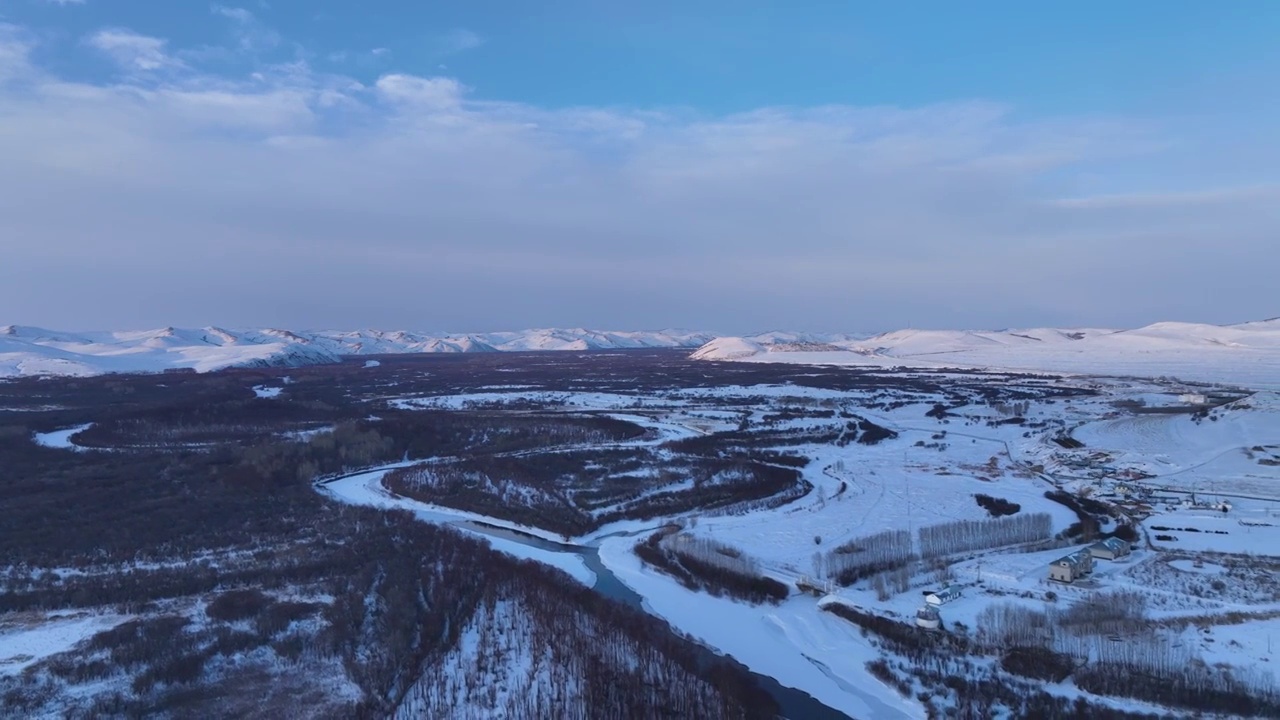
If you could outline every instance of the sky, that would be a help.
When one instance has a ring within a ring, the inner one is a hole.
[[[470,332],[526,328],[879,331],[905,327],[1137,326],[1162,320],[1231,323],[1280,315],[1280,92],[1280,4],[1272,0],[911,3],[547,0],[543,1],[269,0],[238,4],[143,0],[0,0],[0,322],[73,330],[192,326],[419,329]]]

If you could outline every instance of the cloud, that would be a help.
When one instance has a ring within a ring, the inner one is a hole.
[[[1254,200],[1269,202],[1280,201],[1280,185],[1270,184],[1176,192],[1113,194],[1059,199],[1053,204],[1065,208],[1090,209],[1133,209],[1154,207],[1193,206],[1211,204],[1232,204]]]
[[[367,68],[384,63],[391,55],[392,51],[385,47],[378,47],[365,51],[354,51],[344,50],[331,52],[325,57],[330,63],[341,64],[351,62],[361,67]]]
[[[9,78],[27,74],[30,70],[29,55],[35,43],[23,29],[16,26],[0,22],[0,83]]]
[[[281,44],[282,39],[278,32],[264,24],[250,11],[244,8],[219,5],[214,4],[211,9],[214,14],[230,20],[232,24],[232,32],[239,49],[244,52],[259,52],[272,50]]]
[[[109,28],[98,31],[87,38],[86,43],[109,56],[123,68],[132,70],[153,71],[181,67],[182,63],[169,55],[166,51],[167,41],[135,33],[129,30],[120,28]]]
[[[1172,121],[1070,116],[1030,119],[999,102],[957,101],[914,107],[779,107],[725,115],[603,107],[554,108],[490,99],[455,78],[386,73],[369,85],[298,62],[259,65],[242,77],[226,77],[192,64],[174,74],[166,42],[119,29],[96,34],[92,44],[134,72],[105,84],[73,80],[32,62],[32,38],[18,27],[0,26],[0,170],[0,304],[20,322],[71,327],[222,323],[234,325],[447,327],[475,330],[544,325],[697,326],[738,332],[774,326],[878,330],[903,325],[1131,324],[1162,318],[1216,321],[1275,314],[1268,258],[1280,227],[1266,183],[1196,184],[1199,174],[1170,175],[1183,151],[1207,168],[1223,140],[1190,135]],[[1096,178],[1137,178],[1101,188]]]
[[[61,6],[78,5],[84,5],[86,0],[42,0],[43,3]]]
[[[433,43],[434,52],[440,56],[456,54],[477,48],[484,44],[484,39],[472,31],[460,28],[455,28],[434,38]]]
[[[215,5],[211,8],[214,13],[222,16],[241,24],[249,24],[255,21],[254,15],[246,9],[219,5]]]
[[[390,74],[383,76],[376,81],[375,87],[381,97],[392,103],[412,106],[419,110],[431,108],[459,108],[463,93],[463,88],[456,80],[441,77],[425,78],[402,74]]]

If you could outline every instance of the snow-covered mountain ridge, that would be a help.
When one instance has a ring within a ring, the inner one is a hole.
[[[23,326],[0,326],[0,376],[89,375],[116,372],[151,372],[187,368],[203,372],[229,367],[293,366],[337,362],[342,356],[417,353],[451,353],[658,348],[695,348],[694,359],[861,365],[906,365],[924,367],[974,367],[1149,376],[1172,375],[1192,380],[1238,382],[1280,388],[1280,317],[1226,326],[1163,322],[1132,330],[1085,328],[982,331],[905,329],[874,335],[772,331],[744,337],[717,337],[711,333],[682,330],[638,332],[550,329],[465,334],[426,332],[362,330],[297,331],[281,329],[237,330],[209,327],[197,329],[168,328],[138,331],[66,332]]]
[[[637,348],[695,348],[710,340],[714,334],[677,330],[649,332],[620,332],[579,329],[550,329],[468,334],[365,330],[341,331],[295,331],[279,329],[231,330],[214,327],[195,329],[167,328],[143,331],[64,332],[32,327],[0,325],[0,376],[91,375],[116,372],[152,372],[188,368],[203,372],[229,367],[295,366],[336,362],[344,355],[564,350],[576,351]]]
[[[805,339],[752,337],[718,337],[691,354],[694,359],[815,364],[985,368],[1095,374],[1150,376],[1168,375],[1196,381],[1238,383],[1272,388],[1280,387],[1280,317],[1267,320],[1227,325],[1162,322],[1131,330],[1086,328],[1070,329],[1041,328],[997,331],[900,330],[867,337],[817,337]]]

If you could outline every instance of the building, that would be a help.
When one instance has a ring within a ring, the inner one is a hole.
[[[915,622],[918,627],[929,629],[938,629],[941,625],[941,617],[936,605],[931,604],[927,604],[918,609]]]
[[[1082,548],[1068,556],[1074,558],[1081,570],[1081,574],[1088,574],[1092,573],[1094,565],[1093,556],[1088,548]]]
[[[1179,396],[1179,401],[1185,404],[1192,405],[1204,405],[1208,403],[1208,398],[1205,394],[1195,393],[1187,393]]]
[[[1055,581],[1067,583],[1075,582],[1073,581],[1084,574],[1079,571],[1077,563],[1069,556],[1067,556],[1055,561],[1050,565],[1049,574],[1049,579]]]
[[[1082,549],[1055,561],[1050,565],[1049,580],[1070,583],[1092,572],[1093,566],[1093,557],[1089,549]]]
[[[1093,558],[1102,559],[1113,561],[1126,556],[1131,553],[1131,547],[1128,542],[1116,537],[1109,537],[1089,547],[1089,552]]]
[[[925,600],[928,605],[937,606],[943,605],[961,597],[962,593],[961,588],[957,586],[946,586],[940,590],[925,594]]]

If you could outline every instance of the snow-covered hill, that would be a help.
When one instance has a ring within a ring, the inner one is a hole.
[[[1172,376],[1195,381],[1236,383],[1269,388],[1280,387],[1280,317],[1268,320],[1226,326],[1165,322],[1130,330],[1044,328],[994,331],[899,330],[866,338],[824,338],[821,349],[786,338],[782,343],[762,336],[716,338],[693,353],[695,359],[817,364],[986,368],[1144,376]]]
[[[228,367],[291,366],[336,362],[343,355],[561,350],[593,350],[631,348],[695,348],[713,338],[712,334],[678,330],[650,332],[605,332],[582,329],[541,329],[513,332],[463,334],[365,330],[344,331],[230,330],[213,327],[198,329],[165,328],[161,330],[70,333],[23,326],[0,326],[0,376],[89,375],[116,372],[158,372],[171,369],[190,368],[202,372]]]
[[[0,377],[19,375],[64,375],[83,376],[114,372],[157,372],[169,369],[189,368],[204,372],[230,366],[252,367],[305,365],[338,361],[337,354],[306,338],[282,331],[269,330],[245,332],[233,332],[211,327],[197,330],[169,328],[147,331],[69,333],[29,327],[3,326],[0,330]]]
[[[335,362],[343,355],[549,351],[580,351],[640,348],[695,348],[694,359],[890,366],[971,367],[1146,376],[1168,375],[1198,381],[1239,383],[1280,389],[1280,318],[1226,326],[1164,322],[1132,330],[1043,328],[999,331],[900,330],[873,336],[775,331],[744,337],[722,337],[686,330],[643,332],[598,331],[579,328],[462,334],[367,330],[290,331],[281,329],[235,330],[216,328],[70,333],[23,326],[0,326],[0,376],[83,375],[117,372],[156,372],[187,367],[202,372],[228,367],[294,366]]]

